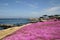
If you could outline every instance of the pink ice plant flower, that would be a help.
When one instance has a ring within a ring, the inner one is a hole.
[[[12,34],[8,36],[7,35],[4,39],[3,37],[3,40],[60,40],[60,21],[51,21],[53,22],[49,21],[45,21],[47,22],[40,22],[34,23],[30,25],[24,27],[18,30]]]

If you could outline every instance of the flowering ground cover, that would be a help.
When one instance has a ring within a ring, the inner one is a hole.
[[[53,22],[50,21],[46,22],[48,21],[44,22],[40,22],[34,23],[30,25],[24,27],[18,30],[12,34],[8,36],[7,35],[4,39],[3,37],[3,40],[60,40],[60,21],[51,21]]]

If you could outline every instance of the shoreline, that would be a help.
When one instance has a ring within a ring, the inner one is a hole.
[[[30,25],[32,24],[30,23],[20,26],[12,27],[7,29],[1,30],[0,31],[0,40],[6,36],[7,36],[20,29],[23,27]]]
[[[17,27],[22,26],[30,23],[22,23],[20,24],[0,24],[0,30],[8,29],[9,28],[19,26]]]
[[[16,26],[16,27],[8,28],[8,29],[2,30],[0,31],[0,40],[2,40],[5,37],[9,35],[22,28],[32,24],[32,23],[29,23],[22,26]],[[49,22],[52,22],[52,21],[49,21]],[[59,22],[59,21],[56,21],[56,22]],[[45,23],[47,23],[45,22]],[[47,21],[48,22],[48,21]],[[53,21],[54,22],[54,21]],[[44,23],[44,22],[43,22]],[[50,25],[50,24],[49,24]],[[42,26],[42,25],[41,26]]]

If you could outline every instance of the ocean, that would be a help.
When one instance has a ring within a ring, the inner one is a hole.
[[[29,19],[25,18],[1,18],[0,20],[0,24],[19,24],[24,23],[22,24],[26,23],[29,23],[31,21]]]
[[[1,18],[0,20],[0,24],[16,24],[14,25],[22,24],[26,24],[30,22],[30,20],[26,18]],[[4,29],[2,28],[4,27],[0,27],[0,30]]]

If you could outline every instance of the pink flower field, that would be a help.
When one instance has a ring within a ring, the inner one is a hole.
[[[8,36],[7,35],[4,39],[3,37],[3,40],[60,40],[60,21],[52,21],[52,22],[50,21],[46,22],[48,21],[44,22],[41,22],[33,23],[30,25],[24,27],[18,30],[12,34]]]

